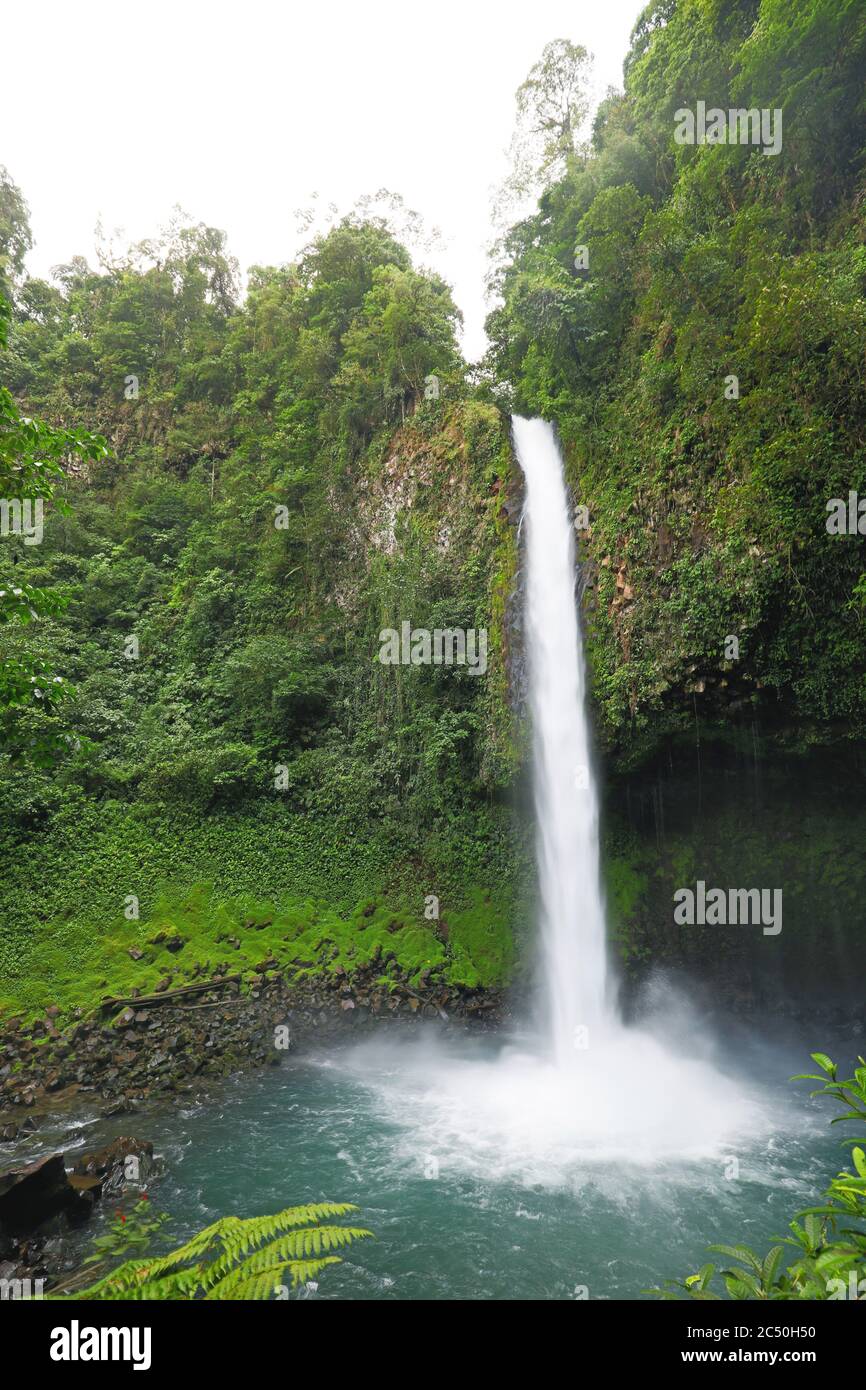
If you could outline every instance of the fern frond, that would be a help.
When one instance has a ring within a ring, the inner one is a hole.
[[[198,1265],[188,1269],[176,1271],[158,1278],[151,1278],[149,1268],[136,1262],[128,1262],[90,1287],[74,1293],[56,1296],[58,1300],[93,1301],[168,1299],[192,1299],[201,1287],[206,1266]]]
[[[357,1211],[356,1204],[323,1202],[288,1208],[276,1214],[244,1219],[234,1216],[222,1217],[169,1254],[152,1259],[127,1261],[90,1287],[73,1294],[57,1296],[77,1300],[159,1300],[172,1299],[267,1298],[287,1269],[294,1286],[313,1277],[329,1264],[339,1263],[339,1257],[327,1253],[372,1235],[367,1229],[319,1224],[324,1220]]]
[[[358,1240],[371,1237],[372,1233],[366,1229],[341,1226],[314,1226],[287,1233],[246,1257],[239,1268],[251,1274],[277,1260],[282,1259],[284,1263],[295,1260],[317,1257],[324,1253],[344,1247]],[[229,1250],[207,1267],[204,1278],[205,1288],[222,1280],[239,1261],[235,1251]]]
[[[336,1256],[328,1256],[317,1260],[294,1261],[287,1264],[282,1260],[261,1269],[251,1276],[245,1265],[234,1271],[205,1295],[208,1300],[234,1301],[247,1300],[267,1300],[271,1298],[280,1284],[284,1283],[286,1274],[290,1276],[293,1289],[315,1278],[325,1267],[343,1262]]]

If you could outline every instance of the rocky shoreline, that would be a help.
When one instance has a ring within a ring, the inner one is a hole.
[[[424,975],[412,985],[391,967],[391,988],[382,985],[383,962],[377,962],[348,976],[344,971],[290,982],[277,970],[264,968],[258,981],[245,989],[239,979],[215,977],[191,996],[169,993],[163,998],[105,1002],[101,1008],[61,1031],[50,1008],[45,1018],[26,1025],[12,1019],[0,1033],[0,1140],[13,1141],[39,1112],[86,1098],[105,1117],[138,1111],[150,1101],[193,1090],[239,1069],[277,1065],[285,1054],[311,1041],[330,1042],[387,1022],[499,1026],[511,1015],[503,992],[454,988]]]
[[[332,1044],[389,1024],[412,1028],[423,1023],[445,1029],[497,1029],[512,1022],[522,1003],[514,991],[471,989],[446,984],[432,972],[425,972],[411,984],[393,961],[378,960],[349,974],[343,971],[291,979],[266,962],[250,985],[224,971],[187,989],[120,1001],[104,1001],[101,1007],[61,1028],[54,1008],[32,1023],[13,1019],[0,1026],[0,1144],[11,1143],[37,1130],[41,1115],[84,1105],[104,1118],[136,1113],[174,1096],[204,1094],[209,1085],[235,1072],[278,1064],[286,1055],[310,1044]],[[679,994],[703,1008],[706,1014],[744,1018],[772,1015],[777,1021],[809,1023],[821,1037],[828,1029],[860,1039],[866,1021],[861,1008],[831,1007],[817,1000],[809,1009],[801,1001],[776,998],[737,979],[717,982],[712,991],[694,977],[675,971],[665,974]],[[640,997],[642,976],[624,979],[621,1000],[628,1017],[633,1000]],[[382,985],[383,972],[390,976],[390,986]]]
[[[105,1119],[145,1113],[178,1098],[202,1099],[221,1079],[245,1070],[278,1065],[290,1054],[312,1044],[335,1044],[386,1026],[415,1030],[423,1024],[444,1029],[497,1028],[511,1016],[503,993],[451,987],[423,975],[411,985],[390,962],[391,988],[382,985],[382,961],[349,975],[342,972],[292,981],[276,970],[262,969],[260,979],[245,988],[240,979],[223,974],[196,985],[194,993],[175,992],[110,1002],[61,1031],[50,1008],[44,1019],[25,1024],[12,1019],[0,1034],[0,1142],[11,1153],[38,1143],[41,1126],[85,1108]],[[4,1289],[41,1278],[49,1287],[72,1267],[65,1234],[89,1219],[96,1201],[137,1189],[152,1169],[152,1146],[123,1136],[101,1149],[70,1158],[56,1152],[4,1166],[0,1172],[0,1281]],[[137,1153],[136,1182],[127,1183],[129,1153]]]

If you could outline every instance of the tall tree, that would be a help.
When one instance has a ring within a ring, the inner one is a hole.
[[[24,261],[33,243],[27,205],[19,188],[13,181],[5,166],[0,165],[0,288],[4,282],[13,292],[17,292],[24,277]]]
[[[587,83],[592,57],[583,46],[574,44],[565,39],[557,39],[546,45],[540,58],[516,92],[516,123],[510,149],[512,168],[505,185],[505,202],[520,200],[532,194],[536,195],[571,172],[580,156],[580,132],[589,110]]]

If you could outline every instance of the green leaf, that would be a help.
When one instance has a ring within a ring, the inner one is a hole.
[[[837,1070],[836,1064],[831,1060],[827,1054],[815,1052],[810,1054],[812,1058],[822,1069],[826,1073],[835,1079]]]
[[[744,1245],[731,1246],[720,1244],[716,1244],[708,1247],[711,1251],[726,1255],[741,1262],[746,1266],[750,1267],[759,1274],[761,1270],[761,1263],[754,1251]]]
[[[762,1265],[761,1274],[762,1284],[765,1290],[769,1290],[775,1281],[777,1271],[783,1252],[783,1248],[780,1244],[770,1250],[765,1257]]]

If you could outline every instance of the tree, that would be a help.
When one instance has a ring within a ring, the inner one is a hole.
[[[459,361],[454,344],[454,328],[460,317],[447,286],[437,277],[428,277],[411,270],[390,265],[375,268],[372,287],[363,300],[362,312],[343,337],[344,362],[333,383],[342,402],[342,418],[366,442],[365,436],[380,419],[404,418],[406,405],[421,394],[427,376],[433,373],[453,379],[459,376]]]
[[[586,83],[592,57],[585,48],[563,38],[547,43],[542,55],[516,93],[517,119],[511,145],[512,171],[505,185],[506,199],[522,199],[557,182],[573,171],[578,159],[580,129],[589,111]]]
[[[10,523],[21,534],[23,516],[42,517],[45,502],[64,505],[57,495],[58,481],[65,476],[65,464],[74,459],[85,461],[103,457],[106,451],[103,439],[82,431],[62,430],[23,415],[7,389],[0,387],[0,502],[3,506],[3,540],[7,542]],[[17,758],[28,754],[37,763],[48,761],[66,746],[64,735],[45,725],[45,718],[55,715],[70,696],[63,678],[51,672],[45,662],[21,647],[0,657],[0,750]],[[55,616],[67,602],[61,594],[8,579],[0,585],[0,626],[27,624],[41,616]],[[10,306],[0,293],[0,350],[7,345]]]
[[[16,293],[24,277],[24,260],[33,243],[27,205],[19,188],[12,180],[5,166],[0,165],[0,288],[4,282]]]

